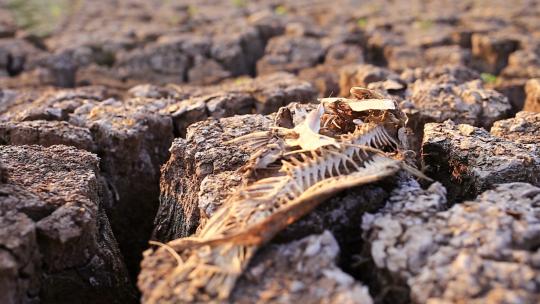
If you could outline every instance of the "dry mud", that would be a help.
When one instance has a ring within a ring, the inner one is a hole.
[[[176,261],[166,250],[148,245],[150,239],[164,242],[191,235],[201,228],[242,180],[237,170],[250,158],[247,152],[225,142],[235,137],[271,127],[279,108],[312,109],[317,97],[348,96],[351,86],[369,87],[396,101],[408,116],[409,140],[420,168],[436,182],[430,184],[400,175],[340,193],[279,234],[270,244],[263,246],[236,285],[229,301],[240,303],[534,303],[540,302],[540,146],[540,4],[536,1],[274,1],[138,1],[72,1],[48,0],[48,6],[36,1],[3,0],[0,5],[0,303],[178,303],[175,281],[170,279]]]

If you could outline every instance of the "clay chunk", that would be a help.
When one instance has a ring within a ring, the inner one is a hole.
[[[271,245],[261,251],[252,263],[250,268],[239,281],[232,296],[232,301],[236,303],[289,303],[294,302],[317,303],[348,303],[369,304],[374,303],[367,288],[336,266],[336,262],[340,251],[338,243],[330,231],[325,231],[321,234],[308,236],[297,241],[279,245]]]
[[[422,160],[428,174],[436,178],[448,188],[451,200],[458,200],[462,198],[471,198],[499,183],[516,182],[528,182],[540,186],[540,157],[534,146],[517,143],[491,135],[486,130],[465,124],[456,124],[450,121],[442,123],[431,123],[425,125],[422,146]]]
[[[38,144],[44,146],[49,146],[62,144],[64,145],[73,146],[86,151],[94,151],[95,149],[91,133],[88,129],[74,126],[64,121],[51,121],[38,120],[34,121],[12,122],[6,122],[0,123],[0,144],[25,145]]]
[[[59,145],[46,148],[41,146],[0,146],[0,161],[3,168],[4,182],[0,186],[2,193],[0,200],[0,225],[6,228],[1,230],[1,247],[9,250],[0,250],[3,257],[0,267],[7,270],[0,273],[1,297],[5,297],[7,303],[18,303],[30,301],[27,297],[38,299],[44,303],[70,303],[84,299],[89,302],[134,302],[135,296],[124,263],[103,208],[104,203],[108,196],[99,174],[97,157],[93,154],[70,147]]]
[[[525,86],[526,98],[524,108],[525,112],[526,111],[540,112],[540,79],[536,78],[528,81],[527,82]]]
[[[519,143],[525,144],[536,145],[540,142],[540,113],[522,111],[517,113],[515,117],[509,119],[497,121],[490,130],[491,134]]]
[[[478,126],[489,127],[496,121],[506,117],[511,109],[511,105],[507,98],[503,95],[494,90],[484,88],[479,81],[472,81],[457,85],[451,82],[439,83],[431,80],[417,81],[410,86],[410,97],[407,99],[413,104],[406,111],[412,121],[420,126],[424,123],[431,122],[442,122],[450,118],[457,123],[464,123]]]
[[[524,183],[510,183],[499,185],[483,193],[474,200],[455,205],[444,212],[444,189],[433,184],[427,191],[410,184],[395,192],[384,209],[373,215],[364,215],[363,222],[364,235],[371,246],[371,254],[380,272],[395,279],[404,290],[410,292],[410,300],[414,303],[537,303],[540,299],[538,290],[540,269],[536,240],[540,232],[537,228],[540,188]],[[400,303],[408,303],[405,293],[400,299]]]

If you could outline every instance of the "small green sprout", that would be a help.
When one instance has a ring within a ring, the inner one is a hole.
[[[239,77],[234,80],[234,84],[237,85],[239,85],[244,84],[249,82],[251,78],[243,76]]]
[[[481,79],[486,83],[490,84],[494,84],[497,80],[497,76],[494,75],[489,73],[481,73]]]
[[[247,1],[245,0],[232,0],[232,4],[236,7],[241,8],[246,7],[247,3]]]
[[[25,30],[34,35],[41,37],[45,37],[53,33],[61,25],[62,21],[77,10],[80,4],[80,0],[7,0],[5,4],[6,8],[9,9],[11,15],[13,16],[18,27]]]
[[[189,5],[187,9],[188,14],[190,17],[194,17],[198,12],[198,8],[197,7],[193,5]]]
[[[277,6],[274,10],[274,12],[278,15],[286,15],[288,12],[287,8],[285,6],[281,5]]]
[[[366,28],[367,24],[367,19],[366,17],[362,17],[357,20],[357,26],[360,28]]]
[[[414,27],[418,28],[422,30],[427,30],[433,27],[433,22],[430,20],[419,20],[414,23]]]

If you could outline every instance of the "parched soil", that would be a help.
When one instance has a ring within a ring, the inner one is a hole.
[[[236,285],[229,301],[239,303],[540,303],[540,211],[540,3],[536,1],[369,1],[179,0],[175,1],[107,0],[0,0],[0,303],[179,303],[174,273],[176,260],[164,249],[148,245],[149,240],[164,242],[191,235],[201,228],[242,180],[238,170],[249,158],[248,152],[225,143],[235,137],[270,128],[282,106],[294,111],[311,110],[318,97],[348,96],[351,86],[367,87],[397,101],[408,117],[407,141],[419,168],[436,182],[415,181],[404,174],[340,193],[279,234],[271,243],[261,248]]]

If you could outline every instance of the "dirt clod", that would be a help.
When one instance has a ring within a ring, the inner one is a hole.
[[[39,300],[44,303],[68,303],[79,300],[82,294],[90,302],[133,302],[136,297],[103,208],[108,196],[99,173],[97,157],[93,154],[70,147],[58,145],[47,148],[36,146],[0,146],[0,160],[4,170],[5,182],[0,185],[2,189],[1,210],[2,224],[7,228],[1,233],[6,233],[2,240],[3,267],[7,271],[2,273],[1,280],[3,289],[1,293],[8,303],[14,302]]]
[[[528,182],[536,185],[540,183],[539,179],[540,161],[536,146],[517,143],[492,135],[483,129],[464,124],[456,124],[450,121],[442,123],[430,123],[425,126],[422,147],[422,160],[427,173],[441,181],[449,191],[449,197],[456,201],[462,198],[472,198],[496,184],[512,181]]]
[[[536,78],[538,79],[531,79],[527,82],[525,86],[526,98],[524,108],[525,112],[526,111],[540,112],[540,79]]]
[[[410,289],[412,303],[440,303],[463,301],[470,303],[496,303],[515,302],[534,303],[540,299],[537,288],[538,266],[536,262],[537,232],[531,223],[536,221],[536,211],[540,189],[524,182],[499,185],[477,197],[474,201],[468,201],[444,211],[444,187],[434,184],[426,191],[413,184],[404,185],[392,195],[386,207],[374,215],[364,215],[363,228],[378,270],[394,279],[400,285]]]

